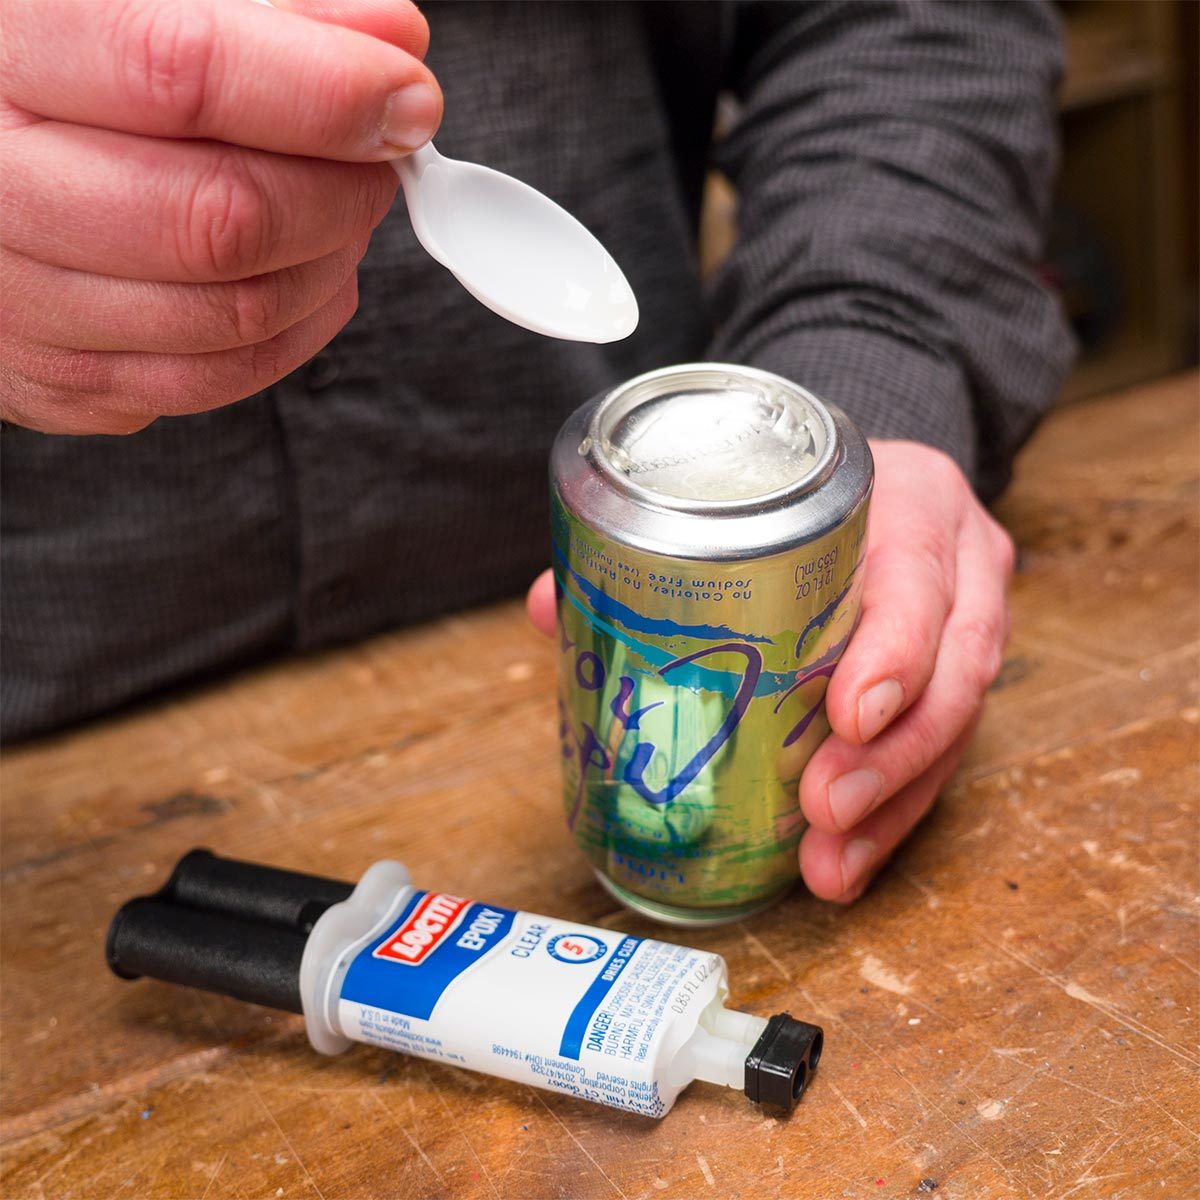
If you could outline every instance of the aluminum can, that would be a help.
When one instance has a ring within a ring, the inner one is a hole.
[[[866,440],[843,413],[783,378],[759,370],[723,364],[686,364],[647,373],[591,401],[567,419],[551,455],[553,563],[558,597],[560,735],[567,823],[602,884],[622,903],[670,924],[700,926],[737,920],[778,900],[798,876],[797,846],[804,827],[797,794],[801,770],[826,733],[824,690],[858,618],[873,467]]]

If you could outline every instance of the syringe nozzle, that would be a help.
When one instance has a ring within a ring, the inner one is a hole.
[[[793,1019],[787,1013],[772,1016],[745,1061],[745,1094],[751,1101],[774,1105],[790,1110],[798,1102],[819,1062],[823,1047],[823,1031],[819,1027]]]

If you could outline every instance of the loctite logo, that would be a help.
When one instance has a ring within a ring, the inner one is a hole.
[[[408,965],[418,965],[454,930],[471,902],[460,897],[438,893],[429,893],[422,899],[404,923],[372,953],[374,957]]]

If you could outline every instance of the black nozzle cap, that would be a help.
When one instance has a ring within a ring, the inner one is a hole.
[[[220,913],[204,912],[165,902],[153,896],[129,900],[116,914],[107,933],[106,956],[110,969],[121,978],[132,979],[142,976],[207,990],[253,1003],[297,1013],[302,1013],[299,981],[301,964],[307,937],[301,933],[258,924]]]
[[[820,1027],[796,1020],[786,1013],[773,1015],[745,1061],[745,1095],[754,1102],[777,1106],[790,1111],[800,1099],[819,1061],[823,1047],[823,1031]]]
[[[325,909],[349,897],[353,890],[352,884],[323,877],[285,870],[218,856],[206,849],[194,849],[180,859],[166,884],[155,898],[207,912],[222,914],[307,934]]]

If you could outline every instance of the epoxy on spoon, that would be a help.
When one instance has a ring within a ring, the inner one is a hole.
[[[447,268],[477,300],[514,324],[550,337],[604,344],[628,337],[637,326],[639,314],[634,293],[617,264],[591,232],[556,203],[524,183],[493,169],[440,155],[431,142],[408,157],[391,162],[403,185],[409,215],[417,238],[434,259]],[[254,0],[270,8],[272,0]]]

